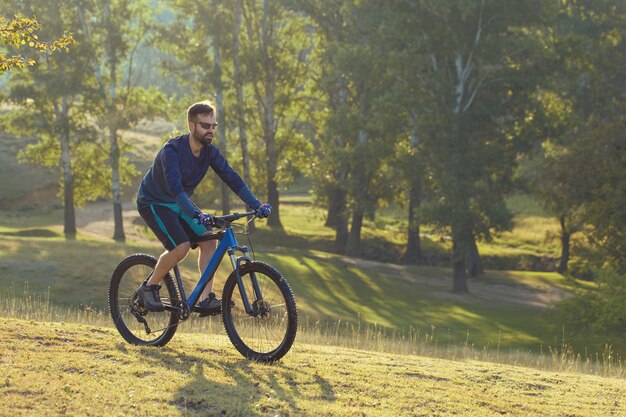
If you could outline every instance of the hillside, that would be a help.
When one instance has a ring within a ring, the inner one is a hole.
[[[163,348],[142,348],[126,344],[112,329],[75,324],[26,321],[2,318],[0,322],[0,368],[3,376],[0,382],[0,415],[27,416],[33,415],[186,416],[385,416],[427,415],[432,416],[466,415],[479,416],[503,415],[516,416],[626,416],[625,380],[577,374],[557,373],[468,361],[458,362],[407,355],[396,355],[296,343],[292,351],[278,364],[266,365],[249,362],[238,355],[225,337],[178,333],[170,344]]]
[[[396,329],[408,337],[427,340],[442,344],[471,344],[479,348],[485,346],[538,351],[541,346],[559,346],[563,343],[561,326],[547,309],[551,302],[562,297],[570,283],[556,274],[542,273],[491,272],[484,278],[470,282],[471,294],[461,296],[450,293],[449,269],[433,267],[405,266],[353,259],[314,250],[299,249],[270,243],[276,238],[261,228],[252,238],[257,259],[273,264],[286,276],[296,295],[303,325],[318,326],[332,333],[338,322],[348,329],[356,328]],[[73,242],[56,236],[59,226],[23,229],[18,227],[0,226],[0,312],[8,309],[10,317],[24,317],[18,311],[32,303],[19,299],[23,295],[44,297],[46,312],[49,304],[62,312],[66,306],[76,309],[83,305],[101,312],[107,309],[106,293],[111,272],[125,255],[140,252],[158,255],[161,250],[156,242],[143,240],[120,245],[102,236],[98,238],[85,236]],[[603,352],[603,339],[594,339],[582,334],[578,339],[568,337],[567,343],[574,344],[576,351]],[[197,275],[196,260],[193,254],[182,265],[183,278],[190,289]],[[221,288],[229,271],[228,265],[222,265],[217,274],[216,293],[221,295]],[[612,348],[621,353],[622,344],[614,343]]]

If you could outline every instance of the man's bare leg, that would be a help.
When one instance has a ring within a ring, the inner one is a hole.
[[[159,284],[169,271],[186,257],[190,249],[190,242],[183,242],[172,250],[163,252],[159,258],[152,275],[147,284],[148,285],[155,285]]]

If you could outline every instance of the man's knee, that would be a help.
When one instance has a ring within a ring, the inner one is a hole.
[[[190,249],[190,243],[188,242],[183,242],[167,253],[176,258],[178,262],[182,261],[186,256],[188,253]]]

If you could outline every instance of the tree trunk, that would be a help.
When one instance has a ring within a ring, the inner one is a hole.
[[[559,264],[557,270],[558,273],[563,274],[567,272],[568,268],[568,263],[570,256],[570,246],[571,232],[567,229],[565,215],[560,216],[561,234],[561,256]]]
[[[453,274],[453,286],[452,291],[455,293],[467,293],[469,292],[467,284],[465,264],[465,249],[464,251],[465,241],[460,233],[453,233],[453,248],[452,252]]]
[[[221,133],[219,138],[218,147],[223,156],[227,159],[227,147],[226,130],[224,106],[224,91],[222,79],[220,48],[220,38],[219,31],[215,31],[213,35],[213,48],[214,58],[215,80],[216,95],[217,115],[217,122],[221,129]],[[226,183],[220,180],[222,214],[226,214],[230,213],[230,190]],[[216,6],[216,2],[212,3]]]
[[[275,180],[271,179],[268,179],[268,202],[272,208],[272,214],[268,218],[268,226],[275,228],[282,228],[282,224],[280,220],[280,214],[279,195],[278,186]]]
[[[108,31],[107,36],[107,53],[109,61],[110,70],[108,112],[109,132],[111,152],[110,158],[112,174],[112,189],[114,220],[114,231],[113,240],[120,242],[125,242],[125,236],[123,222],[123,214],[121,196],[121,188],[119,171],[120,155],[121,154],[117,137],[118,125],[117,93],[116,89],[117,75],[117,46],[119,30],[115,26],[111,18],[110,1],[106,1],[102,3],[105,25]],[[103,90],[105,105],[107,105],[106,94]]]
[[[360,256],[361,252],[361,231],[364,214],[363,209],[358,205],[353,211],[352,218],[352,222],[350,230],[346,247],[346,255],[354,257]]]
[[[276,144],[276,127],[275,112],[276,78],[275,69],[271,61],[269,49],[270,37],[269,7],[268,0],[263,0],[262,3],[263,14],[262,19],[262,44],[265,69],[265,93],[266,91],[265,104],[264,133],[266,144],[266,156],[267,190],[268,202],[272,207],[272,214],[268,219],[268,225],[273,228],[282,228],[282,224],[280,219],[279,200],[278,183],[277,185],[278,156]]]
[[[340,219],[341,213],[345,210],[346,202],[346,192],[337,185],[328,185],[327,190],[328,205],[327,218],[325,224],[326,227],[330,227],[336,230],[341,220]]]
[[[61,141],[61,160],[63,169],[64,191],[64,234],[66,238],[72,240],[76,238],[77,229],[76,224],[73,192],[74,188],[69,141],[70,141],[69,128],[69,111],[67,101],[67,97],[63,96],[61,99],[61,110],[57,114],[57,121],[61,126],[60,143]],[[55,110],[58,109],[55,102]]]
[[[407,246],[405,251],[400,258],[401,262],[414,264],[419,263],[423,256],[421,251],[420,230],[420,225],[417,216],[417,211],[421,205],[421,184],[422,180],[419,166],[420,162],[419,153],[419,144],[420,140],[415,126],[417,122],[417,112],[414,108],[410,114],[409,118],[410,134],[410,141],[411,147],[414,151],[414,162],[416,166],[412,173],[409,195],[408,222],[407,235]]]
[[[454,188],[451,193],[454,197],[451,199],[458,210],[455,212],[456,219],[452,219],[452,227],[453,249],[452,259],[453,265],[453,286],[452,291],[455,293],[465,293],[469,292],[467,285],[466,268],[465,262],[468,242],[468,237],[471,233],[472,228],[467,223],[470,217],[469,200],[465,195],[467,192],[465,174],[459,162],[463,160],[463,156],[467,147],[467,143],[462,134],[461,127],[462,104],[466,78],[460,64],[461,62],[461,55],[457,54],[456,66],[457,70],[458,83],[455,90],[456,101],[453,113],[454,115],[452,123],[452,134],[455,141],[452,158],[458,162],[452,168],[455,172],[455,181]]]
[[[268,202],[272,208],[272,215],[268,217],[268,225],[273,228],[282,228],[282,224],[280,220],[279,194],[278,185],[276,180],[277,174],[277,155],[274,132],[272,130],[266,137],[266,155],[267,161],[266,165],[267,173],[267,194]]]
[[[239,57],[239,33],[241,29],[243,14],[243,0],[236,0],[236,12],[235,23],[233,33],[233,76],[236,92],[236,107],[235,116],[237,119],[239,136],[242,155],[243,177],[244,181],[251,187],[250,167],[250,161],[248,149],[247,131],[245,125],[245,118],[244,109],[245,107],[243,95],[243,82],[241,77]],[[255,228],[254,220],[248,224],[249,232],[254,232]]]
[[[349,234],[348,231],[348,211],[345,202],[345,192],[343,198],[343,209],[339,212],[338,221],[336,227],[335,241],[334,243],[336,253],[343,253],[345,252]]]
[[[484,273],[481,259],[478,250],[475,237],[472,233],[469,233],[466,248],[466,264],[467,272],[470,277],[475,277]]]
[[[117,129],[113,126],[110,127],[110,138],[111,154],[110,158],[112,173],[112,191],[113,201],[114,223],[114,231],[113,240],[120,242],[125,242],[125,236],[123,222],[123,213],[121,197],[121,188],[119,176],[119,170],[120,152],[117,137]]]
[[[361,231],[364,214],[364,207],[366,206],[368,197],[368,187],[370,179],[366,171],[367,169],[363,163],[354,163],[352,169],[352,182],[351,186],[354,191],[355,204],[352,214],[352,222],[346,247],[346,254],[350,256],[359,257],[361,250]],[[368,140],[368,134],[365,130],[360,130],[357,138],[358,144],[358,149],[364,149]],[[358,161],[359,155],[358,150],[355,155]],[[363,109],[361,110],[364,120],[365,116]]]
[[[417,219],[417,215],[416,213],[421,204],[421,178],[415,177],[412,182],[409,194],[408,225],[407,233],[408,239],[406,250],[400,258],[400,262],[414,264],[419,262],[422,257],[420,237],[420,225]]]

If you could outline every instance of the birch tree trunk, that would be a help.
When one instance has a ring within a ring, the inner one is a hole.
[[[452,228],[453,250],[452,256],[453,270],[453,286],[452,291],[455,293],[465,293],[469,292],[467,284],[466,267],[466,250],[468,231],[472,229],[467,223],[469,220],[469,203],[466,199],[462,175],[463,168],[459,166],[462,159],[464,144],[464,138],[461,132],[461,116],[460,105],[455,108],[453,121],[452,132],[457,164],[452,168],[455,172],[453,189],[456,217],[453,221]],[[464,86],[461,81],[457,87],[457,100],[461,100]]]
[[[245,116],[244,110],[245,108],[243,90],[243,82],[241,74],[239,51],[240,44],[239,35],[241,29],[243,16],[243,0],[236,0],[236,8],[235,21],[233,35],[233,77],[236,90],[236,109],[235,113],[237,120],[241,151],[242,155],[243,175],[243,180],[251,187],[250,166],[250,160],[248,146],[248,141]],[[255,229],[254,221],[249,223],[249,231],[253,232]]]
[[[114,220],[114,231],[113,240],[120,242],[125,242],[125,236],[123,222],[123,211],[121,197],[120,170],[119,169],[121,154],[118,141],[118,125],[116,80],[117,81],[116,36],[111,20],[110,1],[103,1],[104,22],[107,29],[107,51],[109,59],[110,70],[108,112],[110,151],[110,159],[112,179],[112,189]]]
[[[275,108],[276,86],[276,77],[275,70],[272,64],[269,51],[270,33],[269,10],[269,0],[263,0],[262,5],[263,10],[262,23],[262,40],[263,56],[265,67],[265,92],[266,96],[264,101],[265,107],[264,112],[265,116],[263,129],[265,138],[266,169],[267,175],[267,201],[272,207],[272,214],[268,219],[269,227],[282,228],[280,217],[279,196],[278,185],[276,180],[277,174],[278,159],[276,145],[276,131]]]
[[[215,84],[216,92],[217,120],[218,126],[221,126],[218,147],[223,156],[227,158],[227,141],[224,104],[224,89],[222,79],[220,48],[220,34],[216,31],[213,38],[214,66],[215,72],[216,86]],[[222,214],[226,214],[230,213],[230,190],[224,181],[220,181]]]

